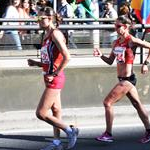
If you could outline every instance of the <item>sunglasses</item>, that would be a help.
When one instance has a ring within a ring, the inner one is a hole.
[[[42,20],[50,18],[47,16],[38,16],[37,19],[38,21],[42,21]]]

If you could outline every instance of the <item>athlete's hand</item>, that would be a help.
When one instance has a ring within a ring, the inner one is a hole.
[[[93,56],[97,57],[101,57],[102,56],[102,52],[99,50],[101,49],[95,48],[93,52]]]
[[[148,66],[143,64],[141,68],[141,73],[144,74],[148,73]]]
[[[52,82],[54,78],[54,76],[50,75],[45,75],[45,80],[49,82]]]

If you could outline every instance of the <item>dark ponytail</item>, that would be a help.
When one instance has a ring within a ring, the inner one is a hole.
[[[62,24],[63,19],[60,14],[56,13],[55,15],[56,21],[56,26],[57,28],[60,24],[61,22]]]
[[[119,21],[123,24],[125,24],[132,25],[132,21],[125,15],[122,15],[118,17],[117,20]]]

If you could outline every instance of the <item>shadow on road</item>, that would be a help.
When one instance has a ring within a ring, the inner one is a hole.
[[[115,139],[113,143],[106,143],[97,141],[94,139],[97,135],[99,133],[99,129],[95,130],[88,130],[84,132],[82,130],[81,134],[78,139],[77,143],[73,149],[71,150],[85,150],[83,149],[90,150],[150,150],[150,142],[146,144],[142,144],[138,142],[139,138],[143,135],[143,129],[139,128],[135,128],[138,130],[133,130],[133,128],[131,128],[132,130],[126,129],[128,130],[120,130],[120,129],[114,132],[114,139]],[[37,133],[39,132],[33,132],[33,135],[32,133],[28,134],[30,133],[23,134],[23,133],[14,134],[8,135],[10,134],[0,135],[0,150],[39,150],[44,147],[48,145],[48,143],[52,141],[52,137],[50,136],[46,136],[50,133],[48,132]],[[63,137],[62,140],[63,144],[66,144],[67,141],[65,137]]]

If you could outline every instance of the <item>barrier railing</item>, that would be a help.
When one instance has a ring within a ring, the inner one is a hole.
[[[72,30],[70,29],[77,30],[81,29],[88,30],[99,29],[103,30],[107,29],[111,29],[115,28],[114,24],[107,24],[108,22],[112,22],[116,21],[114,19],[110,19],[104,18],[98,19],[98,21],[96,21],[93,19],[88,18],[82,19],[78,19],[76,18],[72,19],[64,18],[63,20],[66,22],[80,23],[83,22],[81,23],[87,22],[85,23],[90,22],[99,22],[104,24],[93,24],[95,25],[91,24],[78,24],[66,25],[62,24],[58,27],[61,29]],[[14,26],[8,25],[2,26],[4,25],[0,25],[0,30],[7,30],[9,29],[14,30],[18,29],[27,30],[38,30],[40,29],[38,25],[32,25],[28,24],[30,25],[24,25],[18,26],[20,25]],[[13,18],[9,19],[8,18],[6,19],[0,18],[0,22],[37,22],[37,19],[11,19]],[[138,29],[146,29],[150,28],[150,24],[137,24],[133,26],[135,27],[133,28]]]
[[[100,18],[96,20],[92,18],[63,18],[63,21],[68,22],[115,22],[115,19],[111,18]],[[36,18],[15,18],[17,19],[13,18],[14,19],[10,18],[0,18],[0,22],[38,22],[38,17]]]
[[[85,30],[100,30],[113,29],[115,28],[114,24],[96,24],[92,25],[60,25],[59,27],[60,29],[71,30],[82,30],[80,29]],[[37,25],[18,25],[14,26],[10,25],[6,25],[4,26],[0,26],[0,30],[40,30],[40,27]],[[137,24],[133,27],[136,29],[148,29],[150,28],[150,24],[145,25]]]
[[[115,22],[115,19],[113,19],[101,18],[96,21],[94,19],[90,18],[81,19],[75,18],[71,19],[66,18],[62,19],[66,22],[72,22],[74,23],[70,25],[68,24],[61,24],[59,27],[59,29],[66,30],[76,30],[80,31],[87,30],[91,32],[92,30],[94,35],[99,34],[98,30],[102,31],[105,30],[110,30],[115,29],[115,28],[114,24],[108,24],[111,22]],[[37,25],[31,24],[27,25],[13,25],[15,26],[9,25],[0,25],[0,30],[41,30],[38,24]],[[36,22],[38,21],[36,17],[36,19],[12,19],[6,18],[8,19],[0,18],[0,22],[2,23],[3,22]],[[134,27],[136,29],[148,29],[150,28],[150,24],[143,25],[141,24],[135,24]],[[143,50],[141,49],[140,53],[138,54],[141,54],[141,60],[140,62],[142,63]],[[95,22],[100,24],[94,24]],[[87,23],[85,24],[80,24],[82,23]],[[99,38],[99,36],[95,37],[98,38]],[[97,33],[95,32],[93,31],[97,31]],[[91,38],[91,36],[88,37]]]

